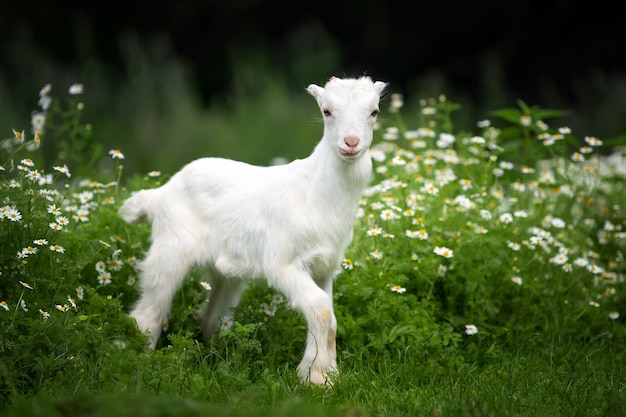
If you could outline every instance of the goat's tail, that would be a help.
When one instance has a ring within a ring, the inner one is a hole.
[[[133,224],[140,223],[150,217],[151,213],[151,207],[155,196],[156,190],[154,189],[149,189],[147,190],[142,190],[133,194],[130,198],[128,198],[120,208],[118,212],[121,217],[127,222]]]

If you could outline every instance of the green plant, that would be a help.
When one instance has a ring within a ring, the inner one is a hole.
[[[306,337],[304,320],[281,295],[264,285],[253,285],[215,339],[201,342],[196,325],[208,290],[199,269],[193,271],[175,298],[172,314],[156,352],[144,352],[145,340],[126,313],[136,298],[136,267],[148,245],[149,226],[128,226],[117,217],[116,207],[133,190],[161,185],[167,176],[156,171],[122,180],[122,151],[112,150],[99,171],[84,157],[46,170],[41,147],[73,143],[66,135],[86,129],[75,108],[50,107],[45,120],[54,120],[62,110],[67,124],[45,124],[28,135],[18,129],[1,144],[0,189],[0,410],[17,415],[58,415],[74,409],[86,414],[116,412],[121,408],[192,413],[222,412],[226,415],[309,413],[313,415],[624,415],[626,376],[624,365],[624,249],[626,238],[624,149],[614,148],[608,157],[598,153],[602,140],[588,135],[580,142],[566,126],[542,130],[539,118],[559,114],[536,107],[495,112],[515,123],[521,113],[532,113],[533,125],[498,128],[491,121],[479,121],[477,134],[456,131],[451,114],[460,108],[443,97],[423,101],[417,115],[403,115],[399,96],[372,150],[376,173],[360,204],[353,240],[336,283],[335,299],[339,371],[332,389],[298,384],[294,369]],[[77,180],[73,163],[86,167]],[[508,149],[529,149],[522,157]]]

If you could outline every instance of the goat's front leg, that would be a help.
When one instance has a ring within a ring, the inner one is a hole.
[[[296,267],[283,268],[280,274],[273,278],[269,283],[285,294],[295,308],[299,309],[303,314],[308,324],[308,333],[303,358],[298,367],[298,375],[303,382],[332,385],[328,374],[336,371],[336,350],[335,341],[337,325],[332,306],[332,296],[316,284],[309,273]]]

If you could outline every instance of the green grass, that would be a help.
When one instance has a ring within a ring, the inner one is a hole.
[[[27,128],[8,133],[2,144],[0,247],[0,410],[5,415],[222,415],[383,416],[420,415],[618,416],[626,414],[626,359],[623,296],[626,207],[624,152],[605,139],[600,149],[618,159],[599,156],[599,138],[579,139],[567,126],[547,126],[562,112],[524,105],[491,113],[492,120],[467,133],[455,129],[453,115],[460,107],[443,97],[399,107],[394,96],[374,140],[375,177],[363,196],[355,225],[355,235],[335,287],[339,371],[332,388],[299,384],[295,370],[304,346],[306,328],[303,318],[266,285],[252,286],[235,312],[236,322],[210,341],[201,341],[195,317],[206,296],[200,271],[193,271],[174,299],[173,313],[155,352],[145,352],[145,340],[126,313],[136,298],[136,266],[149,244],[149,225],[127,226],[115,212],[131,191],[161,185],[172,172],[127,176],[123,167],[130,158],[123,149],[113,153],[93,138],[97,131],[87,120],[81,103],[83,95],[55,97],[38,140]],[[263,103],[285,95],[268,91]],[[274,304],[275,315],[268,315],[264,307]],[[164,169],[157,163],[148,169]]]

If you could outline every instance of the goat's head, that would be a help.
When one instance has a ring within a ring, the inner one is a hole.
[[[369,77],[362,77],[358,79],[341,79],[333,77],[322,87],[312,84],[306,90],[316,98],[323,115],[325,128],[324,139],[328,144],[343,160],[350,161],[358,160],[371,145],[373,134],[373,129],[379,110],[379,102],[381,94],[387,84],[380,81],[373,82]]]

